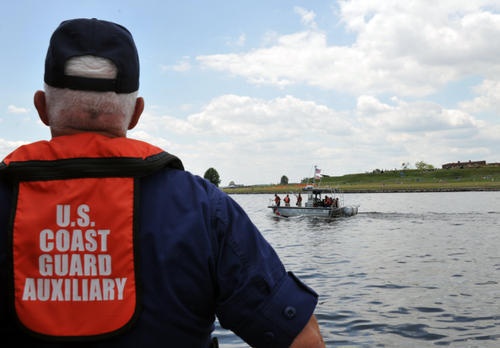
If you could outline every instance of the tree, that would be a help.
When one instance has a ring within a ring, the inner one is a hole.
[[[284,175],[281,177],[280,184],[283,185],[287,185],[288,183],[288,177]]]
[[[434,168],[434,166],[430,164],[428,164],[423,161],[419,161],[415,163],[415,165],[416,169],[421,170],[433,170]]]
[[[207,170],[204,175],[205,180],[206,179],[218,187],[221,181],[218,172],[212,167],[208,169]]]

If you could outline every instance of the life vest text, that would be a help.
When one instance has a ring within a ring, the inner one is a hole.
[[[112,257],[109,253],[109,238],[111,233],[111,229],[95,228],[96,223],[90,219],[90,207],[86,204],[81,204],[74,209],[75,216],[73,220],[71,206],[67,204],[57,204],[55,211],[55,223],[59,228],[44,228],[40,230],[38,243],[40,252],[38,259],[38,273],[40,277],[26,277],[22,299],[26,301],[99,301],[122,300],[127,277],[113,277]]]

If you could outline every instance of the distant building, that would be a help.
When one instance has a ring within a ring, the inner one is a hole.
[[[469,160],[468,162],[462,162],[458,161],[458,162],[444,164],[442,165],[442,169],[460,168],[460,169],[467,168],[475,168],[482,167],[487,165],[486,161],[473,161]]]

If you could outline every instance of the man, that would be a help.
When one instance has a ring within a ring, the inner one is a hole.
[[[290,199],[289,194],[287,194],[284,199],[285,205],[286,206],[290,206]]]
[[[50,128],[52,139],[22,146],[6,157],[0,166],[0,317],[0,330],[3,346],[69,346],[83,343],[87,347],[216,347],[218,342],[211,336],[216,315],[222,327],[229,329],[253,347],[325,347],[313,312],[317,302],[317,294],[284,268],[276,253],[259,232],[239,205],[209,182],[184,170],[178,158],[150,144],[127,138],[125,133],[136,125],[144,107],[144,100],[137,96],[139,84],[139,61],[133,37],[126,28],[115,23],[94,19],[75,19],[62,22],[52,35],[45,62],[45,91],[35,92],[34,103],[42,122]]]
[[[278,197],[278,194],[275,193],[275,199],[274,197],[275,204],[276,206],[280,206],[281,199],[279,195]]]
[[[302,205],[302,198],[301,193],[298,193],[296,205],[299,207],[303,206]]]

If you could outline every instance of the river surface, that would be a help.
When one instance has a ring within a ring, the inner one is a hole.
[[[409,193],[344,194],[344,204],[359,204],[359,215],[329,221],[301,217],[288,219],[273,217],[267,206],[273,197],[265,194],[231,195],[246,211],[283,260],[285,265],[319,293],[319,303],[315,312],[328,347],[500,347],[500,192],[483,192]],[[229,331],[221,329],[217,324],[215,333],[219,338],[221,348],[242,348],[249,346]]]

